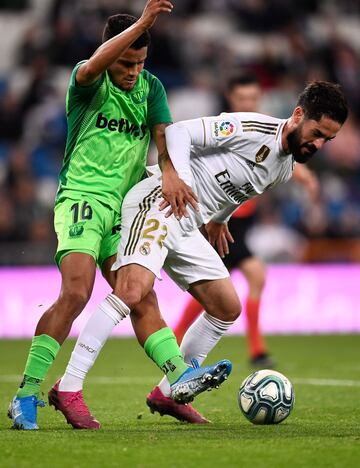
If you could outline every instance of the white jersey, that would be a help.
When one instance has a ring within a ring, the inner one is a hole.
[[[293,155],[285,154],[281,141],[282,129],[287,121],[256,113],[223,113],[218,116],[201,118],[177,123],[166,128],[166,139],[169,155],[180,177],[194,189],[198,196],[200,212],[196,214],[192,210],[190,219],[182,219],[181,224],[186,231],[208,222],[212,219],[221,223],[227,221],[236,208],[251,198],[280,183],[285,182],[291,178],[294,166]]]

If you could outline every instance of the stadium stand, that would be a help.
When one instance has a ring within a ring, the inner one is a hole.
[[[271,223],[296,238],[289,252],[271,252],[270,244],[264,255],[268,261],[359,261],[360,209],[360,83],[358,79],[360,69],[360,3],[349,0],[308,0],[300,2],[284,0],[237,1],[233,0],[183,0],[177,4],[173,15],[160,17],[152,31],[154,53],[146,66],[165,83],[175,120],[221,112],[222,86],[228,74],[237,70],[250,70],[256,73],[264,89],[263,112],[286,118],[305,82],[312,79],[324,79],[339,82],[343,87],[351,107],[351,116],[337,138],[326,146],[310,165],[321,179],[322,191],[318,203],[311,202],[295,184],[288,184],[263,196],[258,212],[257,232],[264,232],[269,223],[269,212],[273,213]],[[66,122],[64,112],[65,93],[72,65],[92,54],[100,40],[104,18],[111,14],[121,11],[138,14],[144,1],[84,0],[14,0],[0,3],[0,24],[2,39],[0,49],[0,265],[51,263],[56,244],[52,224],[52,208],[66,137]]]

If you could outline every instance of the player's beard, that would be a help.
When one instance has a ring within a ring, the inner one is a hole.
[[[306,163],[310,160],[317,150],[315,146],[309,143],[305,143],[301,144],[301,136],[303,124],[301,123],[296,129],[288,134],[287,139],[289,150],[293,156],[295,161],[299,163]],[[307,150],[304,154],[303,150]]]

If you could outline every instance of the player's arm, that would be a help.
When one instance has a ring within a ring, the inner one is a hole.
[[[162,155],[166,153],[166,147],[165,130],[168,125],[170,125],[170,123],[158,123],[160,124],[155,124],[151,129],[152,136],[154,143],[155,143],[158,154],[158,162],[160,166],[161,170],[162,168]]]
[[[197,196],[190,186],[179,177],[177,172],[174,167],[166,148],[160,153],[159,151],[159,164],[162,171],[162,194],[164,199],[160,205],[160,211],[170,206],[170,209],[166,212],[165,217],[169,217],[173,213],[178,221],[183,217],[190,217],[186,207],[190,203],[194,210],[198,211],[198,198]]]
[[[191,147],[192,145],[203,146],[204,140],[204,134],[203,119],[194,119],[192,120],[178,122],[166,128],[166,144],[168,153],[172,163],[179,177],[191,187],[193,180],[190,163]]]
[[[166,214],[166,218],[173,213],[178,220],[183,216],[189,216],[186,207],[188,203],[196,210],[198,210],[198,198],[191,188],[193,180],[190,165],[190,155],[191,145],[196,143],[200,137],[203,141],[202,118],[177,123],[167,127],[165,131],[166,139],[166,151],[162,153],[159,159],[163,174],[163,184],[162,188],[164,200],[160,205],[161,210],[170,207]]]
[[[175,170],[171,160],[169,157],[166,146],[165,131],[166,127],[171,124],[169,123],[165,124],[161,123],[153,126],[152,131],[152,136],[158,152],[158,164],[162,172],[163,176],[163,186],[164,184],[164,179],[171,181],[172,178],[177,177],[177,174]]]
[[[153,25],[158,15],[162,12],[171,13],[173,6],[170,1],[164,0],[148,0],[145,6],[142,14],[138,21],[121,33],[102,44],[95,52],[90,59],[81,65],[77,70],[76,79],[77,83],[82,86],[88,86],[98,80],[102,73],[110,67],[131,45],[134,41]]]
[[[197,210],[197,198],[190,186],[186,185],[183,181],[179,179],[166,149],[165,130],[168,125],[172,122],[171,114],[168,105],[165,89],[159,80],[153,76],[149,76],[150,90],[148,98],[148,115],[147,122],[152,131],[152,135],[158,151],[158,162],[163,174],[162,181],[162,194],[166,204],[165,206],[173,206],[174,210],[166,214],[168,217],[173,211],[175,216],[179,219],[183,216],[189,216],[185,205],[189,203]],[[181,201],[179,205],[172,195],[172,190],[176,185],[178,197]]]
[[[231,149],[235,138],[239,138],[242,132],[234,116],[229,117],[229,113],[227,116],[206,117],[178,122],[166,128],[166,142],[169,155],[176,171],[181,179],[190,185],[192,184],[192,173],[190,164],[191,152],[191,146],[205,148],[226,147]],[[221,133],[221,123],[229,124],[231,129],[228,133]]]
[[[197,198],[190,186],[189,186],[179,178],[177,173],[167,152],[165,134],[165,128],[170,124],[160,124],[154,126],[152,133],[158,152],[158,163],[162,172],[162,194],[167,206],[174,206],[175,210],[170,210],[166,215],[166,217],[173,213],[177,219],[181,219],[182,215],[188,217],[188,213],[186,209],[186,201],[196,208],[197,208]],[[183,203],[179,205],[173,195],[174,186],[176,188],[176,192]]]
[[[184,184],[190,187],[193,181],[192,173],[190,163],[192,145],[199,147],[210,147],[227,146],[231,147],[232,140],[236,133],[236,122],[232,123],[232,130],[229,137],[217,136],[215,131],[224,119],[224,116],[208,117],[178,122],[166,128],[166,142],[168,153],[174,168],[179,179],[174,178],[168,185],[169,191],[167,199],[160,206],[160,210],[172,205],[166,214],[167,216],[180,210],[185,213],[186,207],[186,201],[183,197]]]
[[[303,185],[312,201],[315,201],[319,199],[320,191],[320,186],[319,181],[316,175],[308,168],[302,164],[296,164],[293,173],[293,180]]]

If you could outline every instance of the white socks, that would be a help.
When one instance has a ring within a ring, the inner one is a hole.
[[[60,391],[74,392],[82,390],[84,380],[88,372],[93,365],[100,351],[116,325],[130,313],[130,309],[118,297],[113,294],[109,294],[98,306],[85,325],[76,343],[64,375],[61,379],[59,386]],[[195,358],[201,365],[209,353],[233,323],[220,320],[204,312],[198,318],[189,328],[184,337],[180,348],[184,356],[185,362],[190,365],[191,359]],[[158,385],[165,396],[170,396],[170,386],[165,376]]]
[[[198,317],[198,318],[188,329],[183,338],[180,348],[184,356],[185,362],[190,365],[191,359],[195,358],[199,362],[200,366],[206,358],[209,352],[213,349],[220,339],[234,322],[226,322],[218,319],[205,312]],[[165,396],[170,396],[170,386],[165,376],[158,385]]]
[[[118,297],[113,294],[109,294],[98,306],[85,325],[79,336],[64,375],[61,379],[59,386],[60,391],[74,392],[82,389],[84,380],[88,372],[93,365],[101,349],[116,325],[130,313],[130,309]]]

